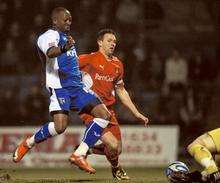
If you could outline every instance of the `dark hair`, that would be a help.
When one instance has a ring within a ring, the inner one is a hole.
[[[67,11],[67,9],[63,7],[57,7],[53,9],[51,15],[51,19],[52,19],[56,18],[57,14],[61,12]]]
[[[116,36],[116,32],[112,29],[106,28],[105,29],[101,29],[98,33],[97,40],[102,40],[104,35],[110,33],[108,34],[112,34]]]

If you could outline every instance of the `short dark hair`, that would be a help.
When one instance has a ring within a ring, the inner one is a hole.
[[[53,9],[51,15],[51,17],[52,21],[55,17],[56,19],[57,14],[61,13],[59,12],[63,12],[67,11],[67,9],[63,7],[57,7]]]
[[[98,33],[97,39],[98,41],[103,39],[103,37],[104,35],[110,33],[108,34],[112,34],[116,36],[116,32],[112,29],[108,28],[104,28],[106,29],[101,29]]]

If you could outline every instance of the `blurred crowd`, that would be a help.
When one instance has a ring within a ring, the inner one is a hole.
[[[204,2],[186,1],[189,2],[175,1],[175,8],[172,12],[172,3],[167,0],[163,1],[155,0],[101,0],[82,0],[78,1],[64,0],[40,0],[36,1],[14,0],[0,0],[0,33],[1,37],[0,52],[1,98],[0,125],[38,125],[48,120],[48,97],[43,85],[44,75],[43,65],[37,56],[35,45],[37,36],[50,26],[50,14],[52,9],[57,6],[63,6],[71,11],[73,19],[72,34],[76,41],[78,53],[96,51],[96,34],[99,29],[107,27],[115,29],[118,34],[118,46],[115,54],[122,60],[125,67],[125,84],[133,99],[142,110],[151,117],[152,124],[179,124],[183,130],[192,130],[206,123],[212,104],[212,98],[215,93],[215,84],[218,77],[219,64],[216,59],[219,44],[215,35],[215,27],[218,23],[216,6],[215,1]],[[116,107],[119,112],[119,117],[124,124],[133,123],[134,119],[129,113],[125,113],[123,107],[117,103]],[[195,31],[198,26],[193,22],[198,22],[207,27],[208,33],[197,35]]]

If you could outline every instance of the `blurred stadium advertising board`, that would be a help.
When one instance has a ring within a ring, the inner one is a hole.
[[[156,125],[145,128],[141,126],[122,126],[123,151],[120,160],[123,166],[132,167],[157,167],[164,166],[177,159],[179,131],[178,126],[166,126]],[[83,127],[71,127],[67,129],[65,133],[49,140],[34,147],[28,155],[27,154],[19,164],[12,163],[12,154],[17,144],[27,136],[30,136],[38,127],[1,127],[0,132],[0,161],[1,167],[21,166],[30,167],[69,167],[68,158],[73,151],[73,147],[79,143],[82,137],[84,129]],[[91,155],[88,159],[93,166],[100,167],[108,167],[109,165],[105,157],[100,155]]]

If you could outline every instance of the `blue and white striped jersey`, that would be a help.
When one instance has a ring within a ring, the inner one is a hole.
[[[39,36],[37,43],[38,48],[42,51],[45,56],[46,60],[46,87],[57,88],[61,88],[71,86],[78,86],[82,87],[83,85],[81,79],[81,73],[79,69],[78,61],[78,57],[74,45],[71,49],[57,57],[51,58],[47,57],[47,53],[48,49],[54,46],[58,46],[63,45],[67,42],[67,36],[65,33],[57,31],[58,30],[49,29],[49,30]]]

